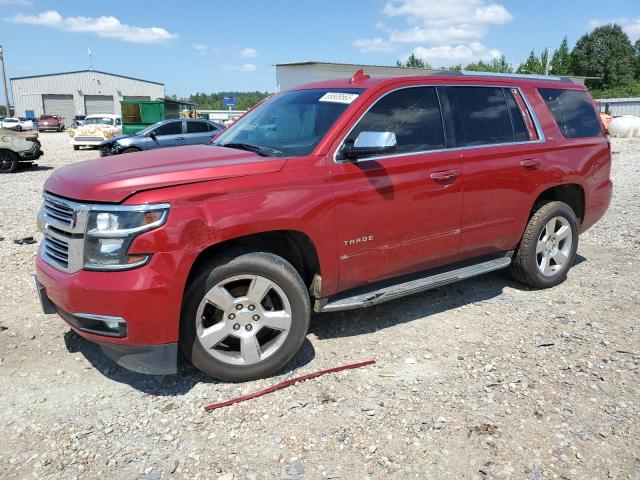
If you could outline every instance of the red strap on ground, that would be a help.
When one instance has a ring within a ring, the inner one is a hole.
[[[247,395],[211,405],[205,407],[205,411],[209,411],[228,406],[237,403],[249,400],[290,386],[316,377],[345,370],[358,368],[374,364],[376,363],[373,359],[368,361],[346,365],[320,371],[284,381],[273,386],[267,388]]]

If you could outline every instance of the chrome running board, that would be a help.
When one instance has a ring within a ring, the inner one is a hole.
[[[317,299],[314,306],[315,312],[329,312],[367,307],[395,299],[466,279],[489,272],[505,268],[510,265],[512,252],[508,252],[505,256],[492,259],[446,271],[439,269],[439,273],[432,273],[422,277],[399,283],[392,284],[381,288],[372,287],[368,292],[358,288],[359,293],[348,297],[338,296],[331,298]]]

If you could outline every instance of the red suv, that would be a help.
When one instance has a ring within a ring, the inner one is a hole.
[[[37,282],[45,312],[57,312],[78,334],[101,345],[104,351],[126,368],[149,373],[175,373],[179,345],[187,358],[205,373],[227,381],[243,381],[270,375],[288,362],[304,341],[312,311],[327,312],[368,306],[506,267],[518,281],[539,289],[561,284],[575,259],[579,236],[605,214],[612,193],[610,146],[586,88],[563,78],[458,74],[373,79],[359,71],[351,78],[304,85],[269,97],[215,139],[212,146],[186,146],[93,160],[61,168],[46,182],[39,224],[44,236],[37,258]]]
[[[65,129],[64,120],[60,115],[52,114],[45,114],[41,115],[38,121],[38,131],[42,132],[43,131],[52,130],[60,132]]]

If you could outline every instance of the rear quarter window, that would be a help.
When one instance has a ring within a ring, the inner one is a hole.
[[[566,138],[580,138],[602,136],[602,130],[600,122],[596,115],[596,112],[590,98],[586,92],[580,91],[556,89],[537,89],[545,102],[562,134]]]

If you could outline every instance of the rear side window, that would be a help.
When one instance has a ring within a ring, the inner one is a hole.
[[[451,87],[450,91],[455,107],[459,113],[462,131],[462,145],[469,146],[514,142],[514,132],[511,117],[503,89],[498,87]]]
[[[206,122],[200,121],[187,121],[187,133],[204,133],[208,132],[208,125]]]
[[[349,135],[346,142],[355,141],[359,133],[363,131],[392,132],[396,134],[397,146],[396,153],[409,153],[444,148],[444,137],[441,113],[435,87],[413,87],[398,90],[390,93],[383,97],[369,109]]]
[[[556,123],[565,138],[578,138],[602,136],[602,131],[601,126],[592,103],[587,93],[581,91],[554,89],[538,89],[539,92],[553,116]]]

